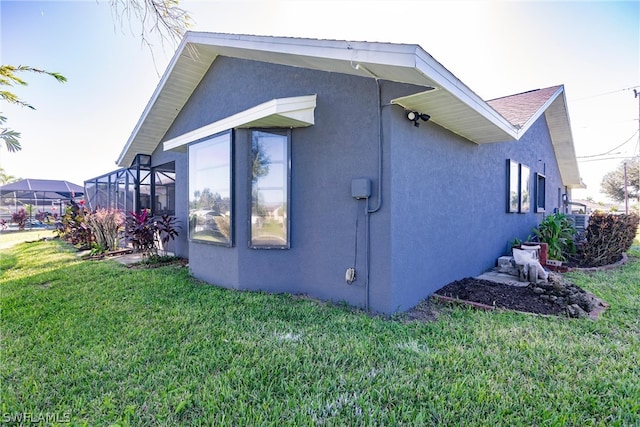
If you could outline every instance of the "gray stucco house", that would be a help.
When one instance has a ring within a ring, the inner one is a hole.
[[[124,169],[144,163],[148,170],[169,173],[174,181],[162,197],[182,223],[183,232],[174,246],[175,253],[189,258],[192,275],[209,283],[235,289],[301,293],[388,313],[406,310],[451,281],[478,274],[492,267],[514,237],[525,238],[547,213],[565,210],[573,188],[581,186],[563,86],[551,87],[485,102],[418,45],[338,41],[191,32],[186,35],[116,162]],[[158,199],[151,189],[151,209]]]

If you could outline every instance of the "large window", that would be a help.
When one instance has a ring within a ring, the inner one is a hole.
[[[517,213],[515,212],[526,213],[531,211],[531,193],[530,189],[531,173],[529,167],[512,160],[507,160],[507,212],[512,213]]]
[[[289,146],[289,132],[253,131],[251,141],[251,160],[250,164],[251,190],[251,213],[250,246],[256,248],[289,248],[289,242]]]
[[[189,236],[191,240],[231,246],[233,241],[232,159],[232,132],[228,132],[191,145],[188,150],[189,156]]]

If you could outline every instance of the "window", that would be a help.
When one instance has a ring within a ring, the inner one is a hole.
[[[233,242],[233,209],[232,186],[232,135],[230,131],[188,146],[189,166],[189,238],[194,241],[231,246]]]
[[[525,213],[530,212],[531,208],[530,175],[530,167],[511,160],[507,160],[507,181],[508,185],[507,192],[507,213],[517,213],[515,212]]]
[[[535,212],[546,212],[546,192],[545,188],[546,182],[546,178],[544,175],[536,173],[535,176],[535,199],[536,203]]]
[[[520,203],[519,170],[519,164],[512,160],[507,160],[507,173],[508,177],[507,182],[508,182],[507,199],[507,212],[513,213],[519,212]]]
[[[254,248],[289,248],[289,177],[290,163],[289,159],[290,143],[290,132],[258,131],[253,131],[251,139],[251,160],[250,164],[251,190],[251,204],[250,246]]]
[[[531,203],[530,180],[530,176],[531,176],[529,167],[522,164],[520,166],[520,213],[526,213],[531,211]]]

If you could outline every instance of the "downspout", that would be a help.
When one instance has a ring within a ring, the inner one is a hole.
[[[381,110],[382,106],[381,99],[381,88],[378,76],[359,64],[354,68],[364,70],[375,79],[377,94],[378,151],[378,179],[377,202],[376,207],[370,208],[370,199],[366,198],[365,211],[365,309],[368,313],[370,309],[370,256],[371,252],[370,243],[370,215],[377,212],[381,209],[383,200],[382,195],[383,154],[383,146],[382,127]]]

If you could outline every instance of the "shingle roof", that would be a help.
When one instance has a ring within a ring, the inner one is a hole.
[[[487,101],[487,103],[511,123],[515,126],[519,127],[523,127],[540,109],[562,86],[554,86],[548,88],[533,90],[522,93],[499,98]]]

